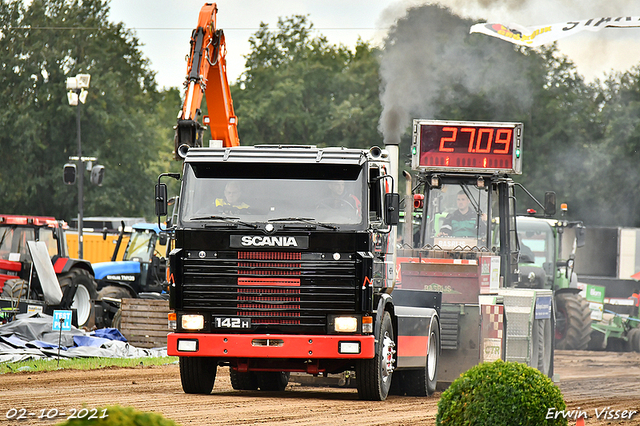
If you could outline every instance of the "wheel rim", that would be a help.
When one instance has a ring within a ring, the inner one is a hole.
[[[386,331],[383,341],[382,355],[383,359],[382,378],[384,382],[388,381],[392,373],[393,373],[395,360],[394,358],[395,350],[395,343]]]
[[[84,285],[78,285],[71,307],[72,308],[77,310],[78,322],[79,325],[85,324],[89,317],[91,309],[90,305],[91,301],[90,293]]]
[[[437,342],[436,338],[435,333],[431,332],[428,343],[429,345],[427,357],[427,371],[429,380],[433,380],[435,376],[436,372],[437,362]]]

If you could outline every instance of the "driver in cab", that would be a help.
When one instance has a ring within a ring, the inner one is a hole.
[[[361,209],[361,201],[354,195],[345,190],[345,182],[342,180],[337,180],[329,183],[328,185],[330,192],[330,198],[323,203],[330,207],[336,209],[342,208],[346,206],[356,211],[359,216]]]
[[[474,237],[478,234],[477,223],[477,213],[472,209],[470,209],[470,201],[465,192],[461,190],[457,195],[456,202],[457,206],[457,210],[447,215],[444,219],[439,232],[438,236],[461,237]],[[487,216],[483,213],[481,216],[482,221],[486,224]]]
[[[217,198],[215,201],[215,207],[223,211],[232,210],[240,210],[249,208],[249,205],[245,203],[241,200],[243,194],[240,186],[237,182],[233,181],[228,183],[225,187],[224,194],[224,198]]]

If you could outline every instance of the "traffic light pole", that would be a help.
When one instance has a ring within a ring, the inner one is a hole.
[[[77,109],[77,115],[76,119],[77,123],[77,133],[78,155],[80,174],[78,181],[78,258],[83,260],[83,194],[84,172],[84,163],[82,159],[81,138],[81,102],[78,102]]]

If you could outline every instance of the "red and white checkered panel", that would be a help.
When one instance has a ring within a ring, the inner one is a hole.
[[[482,305],[482,310],[483,338],[496,338],[501,339],[503,338],[504,322],[503,323],[504,315],[504,305]]]

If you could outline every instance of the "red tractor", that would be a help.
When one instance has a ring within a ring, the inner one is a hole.
[[[97,298],[97,286],[91,265],[88,261],[69,258],[67,243],[65,236],[66,222],[49,217],[10,215],[0,215],[0,302],[8,300],[25,300],[41,301],[45,300],[43,289],[34,270],[32,257],[27,244],[30,241],[40,241],[46,244],[58,282],[63,293],[63,304],[77,312],[77,325],[91,328],[95,320],[94,302]],[[23,310],[27,304],[22,303]]]

